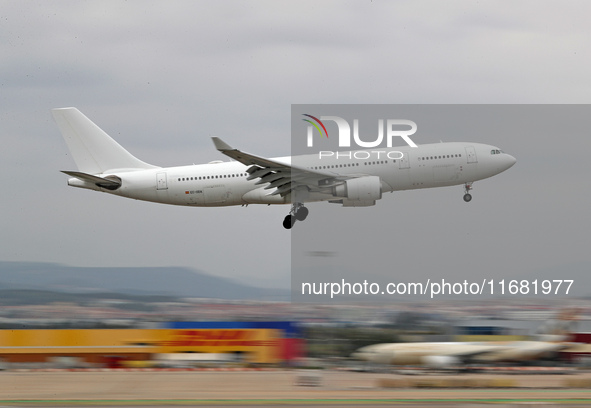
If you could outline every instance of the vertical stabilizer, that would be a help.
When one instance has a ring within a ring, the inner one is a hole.
[[[84,115],[77,108],[64,108],[52,109],[52,114],[67,144],[79,171],[90,174],[99,174],[116,170],[133,170],[157,168],[136,158],[132,155]]]

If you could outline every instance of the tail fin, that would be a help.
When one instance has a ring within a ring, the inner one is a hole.
[[[136,158],[132,155],[84,115],[77,108],[64,108],[52,109],[52,114],[67,144],[79,171],[90,174],[100,174],[116,170],[132,170],[158,168]]]

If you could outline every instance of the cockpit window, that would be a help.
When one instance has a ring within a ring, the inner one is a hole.
[[[491,155],[498,154],[500,154],[504,152],[502,151],[497,149],[493,149],[492,151],[491,149]]]

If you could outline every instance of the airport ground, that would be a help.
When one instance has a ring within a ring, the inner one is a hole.
[[[591,373],[580,373],[564,375],[550,374],[514,374],[412,375],[324,371],[320,374],[312,373],[319,382],[316,386],[302,386],[297,384],[302,375],[307,376],[306,372],[281,370],[283,371],[150,371],[146,372],[102,371],[73,372],[69,371],[41,372],[28,372],[8,371],[0,373],[0,406],[102,406],[134,406],[213,405],[252,406],[309,405],[354,406],[381,405],[444,406],[498,404],[511,407],[517,404],[533,404],[545,406],[559,406],[564,405],[591,406],[591,389],[567,387],[575,380],[591,382]],[[511,379],[512,388],[384,388],[389,381],[407,381],[410,377],[415,385],[417,381],[461,381],[474,378],[487,381],[503,379]]]

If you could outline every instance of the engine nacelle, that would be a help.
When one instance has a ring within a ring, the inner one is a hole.
[[[457,357],[451,356],[440,356],[432,355],[430,356],[426,356],[422,357],[422,364],[427,367],[434,369],[445,369],[455,367],[461,365],[461,361]]]
[[[376,202],[375,200],[354,200],[342,199],[344,200],[340,200],[342,204],[343,207],[362,207],[373,206],[377,203]]]
[[[343,205],[345,205],[345,201],[360,201],[366,203],[363,205],[356,205],[359,206],[375,205],[375,201],[382,198],[382,191],[380,178],[377,176],[367,176],[344,181],[346,183],[334,187],[334,191],[333,194],[338,197],[343,197],[348,200],[343,200]],[[350,204],[346,206],[355,206]]]

